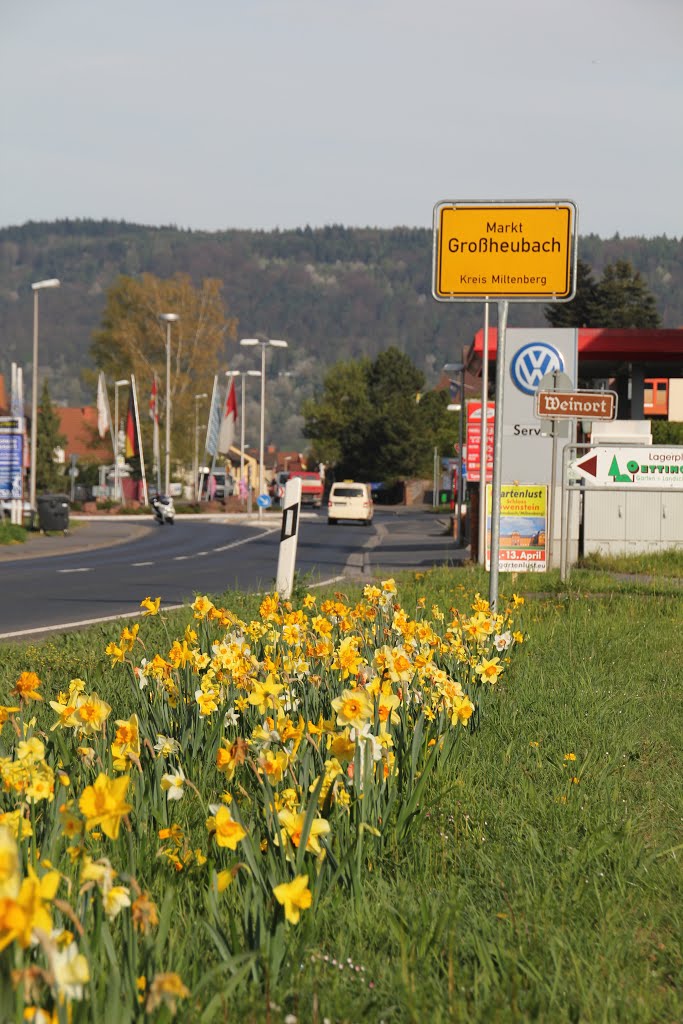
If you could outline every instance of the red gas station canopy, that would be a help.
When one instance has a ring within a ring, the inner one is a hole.
[[[620,363],[653,364],[677,364],[677,373],[683,373],[683,329],[622,329],[578,328],[578,351],[580,363],[587,362],[609,363],[616,368]],[[469,356],[481,359],[483,348],[483,328],[476,333]],[[490,362],[495,360],[497,348],[497,328],[489,328],[488,348]]]

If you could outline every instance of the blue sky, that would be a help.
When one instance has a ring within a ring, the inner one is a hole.
[[[433,205],[440,200],[573,199],[579,207],[579,233],[682,237],[683,2],[676,0],[400,0],[120,0],[114,4],[80,0],[3,0],[0,16],[0,226],[69,217],[109,218],[201,229],[290,227],[339,223],[351,226],[431,226]]]

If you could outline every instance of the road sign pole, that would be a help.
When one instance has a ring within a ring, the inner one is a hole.
[[[485,565],[486,559],[486,523],[487,519],[486,496],[487,463],[488,451],[488,358],[489,324],[489,302],[484,303],[484,330],[482,352],[481,412],[480,463],[480,487],[478,561],[480,565]]]
[[[508,300],[497,302],[498,312],[498,340],[496,361],[494,440],[492,488],[489,601],[492,611],[496,609],[498,597],[501,494],[503,421],[504,381],[505,348],[508,313]],[[480,469],[481,478],[485,480],[486,468],[485,463]]]

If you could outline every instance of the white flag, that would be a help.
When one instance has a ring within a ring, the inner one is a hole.
[[[100,372],[98,379],[97,400],[97,422],[99,437],[103,439],[108,429],[111,435],[111,418],[108,395],[106,391],[104,373]]]
[[[220,429],[217,450],[219,454],[227,454],[232,446],[234,441],[237,416],[237,405],[234,378],[232,378],[227,393],[225,409]]]
[[[23,371],[14,361],[11,365],[11,396],[10,415],[18,417],[23,417],[24,413],[23,392]]]

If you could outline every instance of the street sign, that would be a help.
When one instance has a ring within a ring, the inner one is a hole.
[[[577,223],[576,208],[572,201],[549,201],[525,203],[442,201],[434,207],[433,273],[433,297],[440,301],[481,301],[485,299],[503,299],[511,301],[570,300],[575,290],[576,240]]]
[[[257,497],[257,505],[261,508],[266,508],[270,507],[272,503],[272,499],[269,495],[264,493]]]
[[[683,446],[632,447],[616,446],[597,446],[569,464],[569,468],[596,488],[617,487],[621,489],[683,489]]]
[[[563,391],[539,390],[536,395],[536,414],[539,418],[560,419],[569,419],[612,420],[616,417],[617,399],[616,393],[612,391],[586,390]]]

